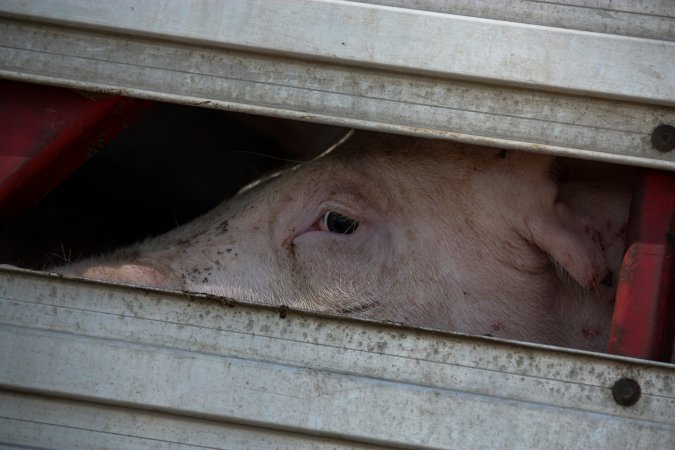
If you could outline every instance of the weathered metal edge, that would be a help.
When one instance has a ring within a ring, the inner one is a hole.
[[[420,332],[426,335],[501,346],[505,348],[521,348],[574,357],[584,358],[656,368],[675,369],[675,363],[667,363],[618,355],[561,347],[550,345],[449,331],[440,330],[432,328],[416,327],[394,322],[382,322],[365,318],[360,318],[328,312],[320,312],[296,308],[285,305],[281,299],[277,305],[248,302],[244,300],[220,297],[202,293],[161,289],[155,287],[135,285],[121,282],[105,281],[46,271],[41,271],[0,264],[0,278],[5,274],[16,274],[20,276],[34,277],[38,279],[70,282],[78,285],[127,290],[138,293],[152,293],[160,296],[164,295],[193,302],[204,302],[204,304],[228,308],[237,306],[279,314],[292,314],[304,317],[334,320],[346,324],[353,323],[404,331]]]
[[[237,303],[238,308],[220,307],[212,297],[70,279],[21,270],[5,270],[6,280],[16,277],[18,291],[28,300],[34,296],[36,303],[11,304],[7,283],[3,289],[3,353],[12,366],[0,367],[1,384],[17,392],[30,392],[144,409],[156,409],[171,413],[265,427],[338,436],[375,444],[420,443],[420,430],[441,430],[428,435],[436,445],[446,446],[465,419],[490,410],[508,422],[496,421],[504,432],[516,423],[538,429],[537,437],[550,425],[529,423],[536,417],[549,417],[570,434],[581,417],[595,430],[593,439],[604,438],[618,426],[651,436],[663,445],[673,433],[672,392],[661,398],[657,385],[673,382],[673,366],[641,361],[625,365],[626,358],[573,355],[545,348],[536,350],[508,342],[398,327],[286,310],[268,306]],[[632,410],[615,406],[604,388],[584,379],[591,371],[603,387],[620,375],[632,375],[644,383],[644,401]],[[425,426],[385,431],[382,412],[391,417],[417,417]],[[512,365],[511,374],[501,372],[506,359],[490,361],[511,353],[536,352],[534,359],[526,358],[523,372]],[[465,357],[469,366],[439,366],[431,360],[444,361],[446,353]],[[476,383],[481,372],[492,389],[476,391],[456,377],[468,377]],[[511,396],[510,383],[550,393],[542,397],[530,394]],[[558,386],[553,379],[528,377],[529,366],[534,372],[578,381]],[[557,359],[562,367],[574,362],[576,373],[552,375]],[[316,429],[303,423],[307,407],[319,415]],[[379,413],[363,409],[363,402],[375,404],[391,402]],[[421,416],[405,411],[414,404],[426,405]],[[394,356],[402,351],[416,357],[422,365]],[[435,356],[423,342],[440,344],[441,353]],[[217,340],[226,352],[222,357],[210,350]],[[296,391],[308,398],[301,402],[284,397]],[[450,407],[457,418],[450,420],[441,412]],[[328,347],[316,346],[314,339],[334,344]],[[565,397],[578,399],[561,408]],[[34,372],[47,363],[50,372]],[[362,423],[364,414],[379,418]],[[500,438],[486,434],[483,443]],[[337,416],[330,415],[333,408],[343,411]],[[12,312],[25,311],[13,321]],[[261,410],[257,402],[263,401],[269,405]],[[218,326],[224,319],[229,324],[225,329]],[[378,422],[375,430],[363,425]],[[235,405],[250,405],[241,411]],[[476,364],[485,369],[469,369]],[[225,374],[229,384],[220,381]]]
[[[97,31],[93,32],[0,19],[0,66],[1,74],[9,78],[217,108],[431,137],[436,137],[483,145],[543,152],[671,170],[675,169],[675,153],[654,150],[649,136],[660,123],[675,123],[675,108],[597,99],[449,80],[300,60],[125,36],[116,36]]]
[[[326,0],[297,0],[290,2],[275,0],[223,0],[183,2],[175,0],[161,0],[141,4],[128,0],[119,0],[113,5],[105,1],[87,0],[53,0],[49,3],[6,0],[0,6],[0,14],[37,21],[187,42],[298,58],[324,60],[361,66],[492,83],[675,106],[675,86],[669,76],[675,69],[675,43],[654,40],[530,25],[377,5]],[[489,58],[483,57],[484,49],[489,49]]]
[[[431,0],[350,0],[359,2],[474,17],[481,17],[496,20],[611,34],[670,41],[675,40],[675,10],[673,2],[665,0],[646,2],[625,1],[621,2],[608,2],[600,0],[587,0],[583,2],[568,0],[549,1],[529,0],[490,0],[486,1],[468,0],[439,1]]]
[[[354,128],[414,136],[423,138],[446,139],[473,145],[536,152],[569,157],[672,171],[675,171],[675,161],[639,156],[611,153],[567,147],[512,140],[427,128],[325,115],[314,112],[300,111],[198,97],[181,95],[88,82],[24,73],[19,73],[0,69],[0,78],[51,85],[95,92],[115,94],[138,98],[245,113]]]

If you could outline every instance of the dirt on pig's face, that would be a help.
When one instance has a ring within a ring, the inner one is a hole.
[[[574,217],[556,211],[561,189],[552,174],[555,164],[553,157],[472,147],[440,141],[358,133],[345,144],[327,156],[299,166],[249,188],[193,222],[164,235],[100,259],[75,264],[66,271],[87,277],[203,293],[260,303],[281,304],[304,309],[331,312],[427,327],[595,349],[606,336],[613,289],[598,282],[606,271],[616,271],[622,248],[603,233],[605,255],[595,255],[584,238],[574,239],[566,235],[583,225]],[[626,213],[620,208],[602,219],[618,229]],[[597,270],[596,281],[586,271]],[[591,219],[582,226],[596,226]]]

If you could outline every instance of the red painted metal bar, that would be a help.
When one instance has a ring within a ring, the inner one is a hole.
[[[35,203],[79,167],[97,150],[114,138],[124,127],[136,119],[140,113],[149,107],[153,102],[109,95],[96,98],[68,89],[0,80],[0,222],[7,222]]]
[[[608,349],[610,353],[626,356],[669,362],[672,354],[675,328],[675,173],[644,169],[640,169],[637,178],[632,203],[626,241],[626,250],[620,273]]]

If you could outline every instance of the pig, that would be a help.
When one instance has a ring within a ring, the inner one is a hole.
[[[183,291],[198,292],[250,302],[270,304],[438,329],[604,352],[607,341],[619,266],[621,262],[634,173],[632,168],[517,151],[473,146],[447,141],[356,131],[328,154],[257,181],[201,217],[170,232],[105,256],[57,268],[57,272],[97,279]]]

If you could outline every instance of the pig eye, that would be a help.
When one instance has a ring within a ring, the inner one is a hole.
[[[333,233],[346,234],[351,234],[358,228],[359,224],[357,220],[336,212],[334,211],[329,211],[324,214],[321,222],[322,228]]]

